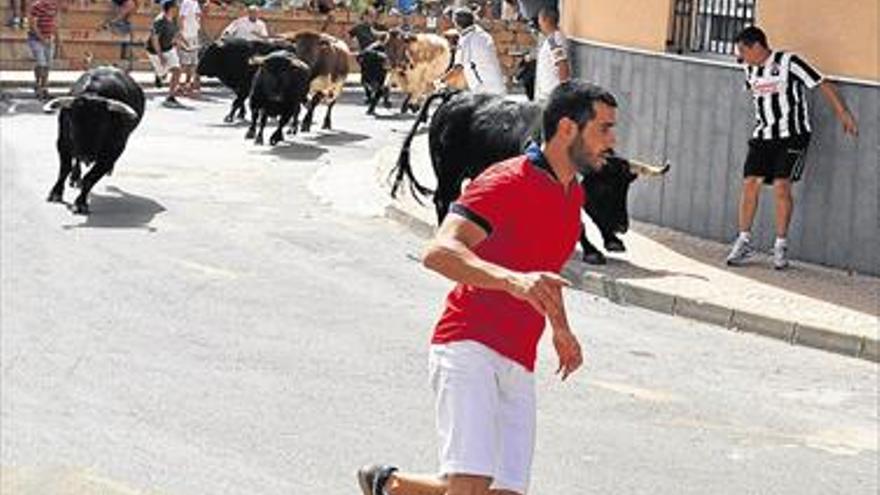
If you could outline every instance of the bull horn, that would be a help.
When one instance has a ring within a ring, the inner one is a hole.
[[[635,160],[628,160],[630,170],[633,174],[648,176],[661,176],[666,174],[671,169],[671,165],[668,161],[662,165],[655,165],[642,162]]]
[[[73,103],[76,98],[72,96],[63,96],[52,99],[43,106],[43,111],[47,113],[51,113],[60,107],[61,108],[69,108]]]
[[[258,56],[253,56],[249,58],[248,63],[250,65],[262,65],[266,57]]]
[[[106,104],[109,111],[114,112],[120,113],[128,117],[133,120],[137,120],[139,117],[138,113],[130,106],[127,104],[116,100],[108,99],[104,99]]]

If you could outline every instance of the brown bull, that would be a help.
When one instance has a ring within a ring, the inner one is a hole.
[[[349,60],[351,56],[348,46],[342,41],[335,37],[328,34],[311,31],[301,31],[294,33],[283,33],[280,37],[294,44],[297,57],[307,63],[311,69],[311,78],[309,90],[310,96],[305,117],[302,123],[302,132],[308,132],[311,126],[315,107],[323,100],[328,106],[322,128],[331,129],[331,115],[332,109],[341,93],[350,69]]]
[[[444,37],[434,34],[414,34],[392,29],[385,38],[384,45],[390,67],[388,75],[390,85],[398,86],[405,95],[405,99],[401,108],[402,113],[410,110],[417,111],[422,101],[435,90],[435,84],[448,69],[451,59],[449,43]]]

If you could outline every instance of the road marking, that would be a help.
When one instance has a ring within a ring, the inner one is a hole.
[[[187,268],[215,278],[234,279],[238,278],[237,274],[231,271],[187,260],[174,258],[173,261]]]
[[[694,419],[678,419],[672,421],[659,423],[667,426],[684,427],[697,430],[708,430],[718,432],[725,432],[731,435],[753,438],[760,438],[782,442],[781,448],[790,447],[792,443],[836,455],[847,456],[854,456],[866,451],[878,452],[878,433],[876,429],[853,427],[826,429],[813,432],[797,433],[788,433],[775,431],[767,428],[760,427],[713,423]]]
[[[673,394],[664,391],[647,389],[621,383],[616,383],[597,380],[591,380],[590,384],[610,391],[630,396],[638,400],[653,402],[676,402],[680,399]]]
[[[42,495],[46,494],[61,495],[159,495],[156,491],[135,489],[118,482],[99,476],[83,468],[62,467],[53,468],[9,467],[3,466],[0,470],[0,493],[20,495]]]

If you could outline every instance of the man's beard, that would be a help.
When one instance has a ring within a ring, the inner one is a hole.
[[[605,154],[598,156],[593,159],[590,157],[581,139],[576,139],[568,148],[569,159],[574,163],[578,173],[582,175],[598,170],[605,164]]]

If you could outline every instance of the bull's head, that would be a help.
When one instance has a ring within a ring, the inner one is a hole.
[[[218,75],[218,69],[221,65],[223,55],[222,50],[225,44],[223,40],[221,39],[206,46],[200,50],[197,71],[197,74],[210,77]]]
[[[77,100],[85,100],[98,103],[104,106],[108,111],[122,115],[136,122],[139,118],[139,114],[129,105],[120,101],[96,95],[82,95],[78,96],[65,96],[56,98],[46,103],[43,107],[43,111],[47,113],[52,113],[59,109],[71,108]]]
[[[410,54],[410,45],[415,42],[415,36],[396,28],[389,31],[387,40],[385,43],[385,50],[391,67],[397,69],[408,69],[413,67],[413,63]]]

